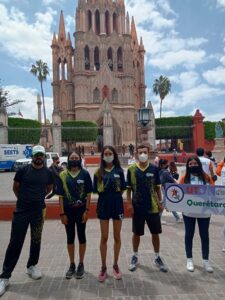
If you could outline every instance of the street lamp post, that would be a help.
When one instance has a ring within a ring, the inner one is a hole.
[[[143,107],[139,109],[137,113],[137,123],[138,123],[136,127],[136,147],[137,149],[138,132],[138,125],[139,125],[142,132],[146,134],[147,131],[148,133],[148,129],[149,129],[147,125],[150,123],[150,109],[147,107]]]

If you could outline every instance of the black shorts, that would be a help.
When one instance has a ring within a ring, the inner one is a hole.
[[[134,213],[132,220],[132,230],[136,235],[140,236],[144,235],[144,231],[145,223],[146,222],[151,234],[158,234],[162,233],[161,223],[161,219],[159,213],[149,214],[144,214]]]
[[[100,194],[99,197],[97,205],[97,217],[101,220],[107,220],[111,219],[116,220],[122,220],[124,216],[123,198],[122,197],[121,193],[116,193],[112,194]]]

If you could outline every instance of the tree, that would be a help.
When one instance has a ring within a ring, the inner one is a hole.
[[[160,99],[160,119],[162,115],[162,103],[165,97],[170,93],[171,89],[171,84],[168,78],[161,75],[159,78],[160,79],[155,79],[155,81],[153,85],[153,90],[154,94],[158,95],[159,93]]]
[[[42,100],[43,104],[44,119],[45,129],[46,127],[46,116],[45,103],[44,96],[43,85],[43,81],[46,81],[47,77],[49,74],[49,69],[47,63],[43,62],[42,60],[38,60],[37,62],[36,60],[36,64],[32,64],[32,66],[30,72],[36,77],[40,83],[41,87]]]
[[[24,100],[21,100],[17,99],[13,100],[11,99],[8,91],[6,90],[1,86],[0,87],[0,110],[4,111],[9,115],[14,115],[18,114],[14,112],[9,113],[7,112],[8,108],[17,105],[19,103],[24,102]]]

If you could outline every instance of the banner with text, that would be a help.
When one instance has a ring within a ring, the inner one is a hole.
[[[192,185],[186,184],[182,185],[178,184],[166,184],[165,190],[166,202],[166,206],[169,211],[175,211],[187,213],[213,214],[225,215],[225,186],[196,185]]]

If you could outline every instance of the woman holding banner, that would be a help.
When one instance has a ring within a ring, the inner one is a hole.
[[[194,271],[194,267],[192,254],[193,240],[195,230],[196,220],[198,224],[201,241],[202,250],[203,266],[207,272],[212,273],[213,269],[210,264],[208,258],[209,260],[209,232],[210,216],[209,214],[189,213],[183,213],[183,218],[185,226],[185,247],[187,259],[187,267],[186,265],[188,271],[192,272]],[[204,173],[201,162],[197,156],[192,156],[188,158],[186,165],[186,171],[185,175],[181,178],[179,183],[182,184],[203,185],[208,184],[213,185],[214,183],[210,176]]]

